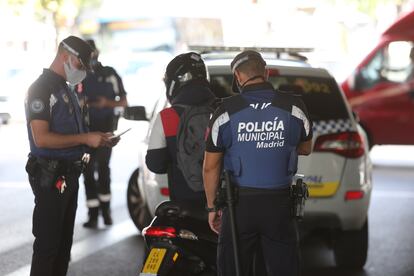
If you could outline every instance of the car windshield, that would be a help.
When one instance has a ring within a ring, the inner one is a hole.
[[[303,76],[270,76],[269,80],[273,85],[274,87],[284,91],[291,91],[303,94],[303,99],[307,107],[312,120],[316,121],[323,120],[348,119],[349,117],[346,106],[337,84],[333,78],[326,78]],[[219,74],[215,75],[210,75],[210,81],[212,89],[216,95],[231,94],[232,75],[226,74]]]

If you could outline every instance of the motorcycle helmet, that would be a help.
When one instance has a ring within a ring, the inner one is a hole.
[[[167,66],[164,78],[164,82],[166,87],[166,93],[167,99],[171,102],[178,94],[180,89],[191,81],[196,80],[207,80],[207,76],[206,67],[200,55],[194,52],[188,52],[177,56],[172,60],[170,62]]]

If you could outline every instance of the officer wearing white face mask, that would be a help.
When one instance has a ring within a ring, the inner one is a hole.
[[[93,132],[87,133],[76,93],[67,84],[76,85],[85,78],[92,50],[86,42],[76,36],[70,36],[62,41],[59,45],[58,52],[49,69],[45,69],[36,81],[29,88],[25,102],[28,135],[30,144],[30,153],[26,168],[29,177],[29,181],[35,197],[35,206],[33,214],[33,233],[35,237],[31,270],[31,275],[53,276],[66,275],[70,256],[79,185],[78,180],[86,161],[83,157],[85,146],[96,148],[102,146],[112,147],[119,141],[110,139],[111,133]]]

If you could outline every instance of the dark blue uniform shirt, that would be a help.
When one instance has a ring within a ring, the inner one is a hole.
[[[206,150],[210,152],[224,152],[224,168],[231,172],[231,179],[240,186],[245,187],[272,189],[280,189],[288,187],[291,183],[292,177],[296,172],[298,159],[297,148],[299,144],[312,138],[312,126],[304,104],[300,97],[277,91],[268,83],[247,86],[241,94],[227,99],[214,114],[209,127],[209,133],[207,140]]]
[[[31,120],[43,120],[49,122],[49,127],[51,132],[62,134],[77,134],[85,132],[84,122],[77,96],[74,91],[69,88],[64,78],[49,69],[45,69],[39,77],[30,87],[25,102],[25,106],[28,134],[30,145],[31,154],[37,157],[59,160],[79,160],[82,156],[84,152],[84,146],[80,146],[58,149],[40,148],[35,145],[30,125]]]
[[[99,63],[97,67],[95,68],[93,73],[89,73],[78,89],[86,99],[88,103],[92,103],[98,100],[99,97],[103,97],[112,100],[116,100],[117,96],[121,98],[126,96],[126,92],[123,85],[121,78],[113,68],[109,66],[103,66]],[[89,127],[91,131],[113,132],[116,129],[118,117],[116,115],[113,108],[98,108],[90,105],[88,110],[89,116]]]

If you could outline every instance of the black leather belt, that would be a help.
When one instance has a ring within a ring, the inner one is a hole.
[[[278,189],[271,189],[261,188],[247,187],[239,186],[238,188],[240,196],[241,195],[258,195],[262,194],[271,195],[281,195],[285,196],[285,195],[289,196],[290,192],[290,188],[289,187]]]
[[[29,158],[34,160],[42,167],[51,170],[56,170],[62,173],[81,172],[82,172],[84,168],[84,164],[82,160],[64,160],[46,159],[41,157],[37,157],[30,154],[29,153]]]

